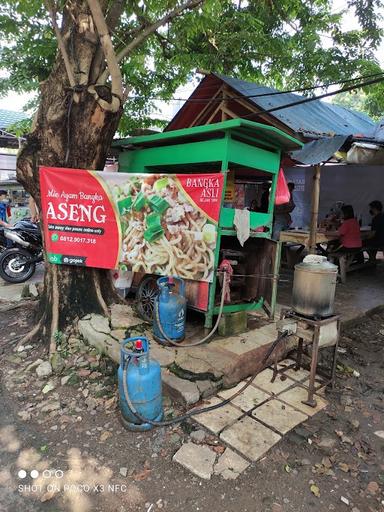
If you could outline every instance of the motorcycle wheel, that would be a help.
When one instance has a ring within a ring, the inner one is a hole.
[[[151,323],[153,320],[154,303],[155,299],[159,292],[157,285],[157,277],[156,277],[150,275],[143,278],[140,283],[137,289],[136,294],[136,310],[138,314],[141,318],[147,322]]]
[[[26,281],[34,274],[36,265],[33,263],[27,263],[31,258],[31,254],[26,250],[19,248],[12,248],[4,251],[0,256],[0,277],[10,283],[22,283]]]

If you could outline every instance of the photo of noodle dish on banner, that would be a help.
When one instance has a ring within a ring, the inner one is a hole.
[[[117,205],[121,227],[121,251],[119,267],[123,270],[163,275],[171,275],[190,280],[211,282],[213,278],[215,249],[217,240],[217,230],[223,186],[223,175],[219,173],[202,175],[164,174],[134,174],[124,175],[124,183],[120,174],[118,183],[110,184],[114,201]]]

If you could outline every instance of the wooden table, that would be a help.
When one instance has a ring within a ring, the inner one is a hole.
[[[309,237],[310,233],[306,230],[287,230],[280,232],[280,241],[282,242],[309,247]],[[337,232],[330,232],[319,230],[316,234],[316,245],[328,243],[339,238]],[[368,239],[371,232],[371,227],[362,227],[360,231],[362,240]]]
[[[286,243],[298,247],[285,251],[286,262],[289,268],[293,268],[295,264],[301,260],[301,255],[305,248],[309,248],[309,230],[289,230],[280,232],[280,242]],[[319,230],[316,234],[316,245],[320,253],[327,254],[322,245],[338,239],[339,237],[337,232]],[[371,227],[362,227],[360,231],[362,240],[368,239],[371,232]],[[345,281],[345,274],[343,271],[343,281]]]

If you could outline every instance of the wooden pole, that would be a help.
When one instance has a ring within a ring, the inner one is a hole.
[[[222,122],[227,120],[228,118],[227,113],[225,109],[227,105],[227,100],[226,102],[227,95],[225,90],[223,90],[223,100],[221,104],[221,120]]]
[[[320,187],[320,178],[321,174],[320,169],[320,163],[314,166],[312,193],[311,217],[311,221],[309,239],[309,250],[310,254],[316,254],[316,240],[318,220],[319,207]]]

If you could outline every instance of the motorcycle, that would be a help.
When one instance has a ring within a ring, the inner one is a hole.
[[[0,226],[0,253],[4,251],[7,247],[8,246],[7,241],[4,234],[4,228]]]
[[[0,277],[10,283],[21,283],[26,281],[35,273],[36,263],[43,261],[43,248],[41,231],[38,225],[25,219],[17,222],[14,226],[2,229],[4,238],[12,243],[12,247],[6,247],[0,254]]]

